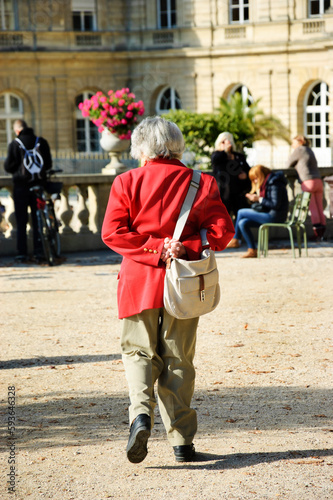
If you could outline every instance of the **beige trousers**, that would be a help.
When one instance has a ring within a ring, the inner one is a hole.
[[[140,414],[144,413],[150,415],[153,423],[154,409],[156,404],[154,385],[157,380],[157,389],[159,409],[163,423],[167,432],[168,439],[172,446],[191,444],[197,429],[197,419],[195,410],[190,408],[190,405],[194,390],[195,372],[193,361],[195,350],[198,318],[186,320],[178,320],[167,313],[165,308],[146,310],[141,313],[124,319],[121,342],[122,356],[129,388],[130,403],[129,416],[131,422]]]

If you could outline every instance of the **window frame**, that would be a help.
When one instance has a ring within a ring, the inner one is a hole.
[[[156,114],[161,115],[168,113],[169,110],[173,110],[182,109],[182,102],[180,96],[175,87],[168,86],[164,86],[161,90],[156,100],[155,109]],[[167,109],[163,108],[162,110],[161,106],[161,102],[165,95],[168,90],[170,90],[170,95],[171,107]],[[177,105],[178,102],[178,107]]]
[[[90,32],[97,31],[96,24],[96,13],[93,11],[72,11],[72,25],[73,31],[78,32]],[[92,18],[92,28],[90,29],[86,29],[85,26],[85,19],[86,15],[90,15]],[[75,29],[74,24],[74,14],[79,14],[80,16],[80,29]]]
[[[16,16],[17,9],[16,0],[11,0],[10,5],[10,10],[5,11],[5,0],[0,0],[0,31],[8,31],[17,29],[17,14]],[[7,26],[6,21],[7,17],[11,18],[9,24],[13,26]]]
[[[234,86],[229,95],[231,96],[236,94],[237,93],[241,94],[243,103],[244,103],[248,104],[246,105],[253,104],[254,100],[254,99],[248,87],[241,83]]]
[[[164,0],[166,3],[166,11],[162,11],[162,7],[161,4],[162,0],[157,0],[157,28],[160,29],[171,29],[176,27],[177,25],[177,1],[175,0]],[[166,13],[167,19],[167,23],[166,25],[162,25],[162,16],[165,12]],[[173,23],[172,17],[174,15],[174,21]]]
[[[325,12],[332,6],[330,5],[325,7],[325,1],[328,1],[326,0],[308,0],[308,17],[310,18],[319,17],[325,14]],[[315,2],[319,2],[319,12],[316,14],[312,14],[311,12],[312,4]],[[329,3],[330,4],[331,4],[330,0]]]
[[[82,102],[86,99],[90,98],[96,93],[90,90],[86,90],[76,95],[75,100],[75,104],[76,108],[75,111],[75,148],[77,152],[85,154],[96,153],[102,152],[102,149],[100,145],[100,138],[98,128],[90,121],[88,117],[83,117],[81,112],[78,108],[78,100],[82,95]],[[85,138],[84,140],[85,150],[83,151],[79,149],[79,144],[84,143],[78,139],[78,133],[79,129],[78,125],[78,121],[83,121],[84,125],[84,132]],[[92,149],[91,144],[96,140],[97,149]],[[96,130],[96,137],[94,138],[91,132]]]
[[[250,20],[250,1],[248,0],[235,0],[238,1],[238,5],[233,5],[233,0],[229,0],[229,24],[244,24],[249,22]],[[239,10],[239,20],[233,20],[233,13],[236,9],[237,7]],[[248,11],[248,16],[246,20],[245,18],[245,9],[249,10]]]
[[[327,83],[323,81],[318,81],[312,85],[305,96],[304,103],[304,127],[305,135],[310,141],[313,148],[325,149],[329,148],[329,132],[330,118],[329,91],[329,87]],[[321,99],[322,102],[319,105],[315,104],[309,104],[309,101],[312,94],[315,101],[316,100]],[[315,88],[320,86],[319,92],[314,95]],[[315,131],[312,133],[308,133],[309,127]],[[320,134],[315,133],[318,126],[320,129]],[[316,114],[320,117],[319,121],[316,120]],[[309,115],[315,119],[309,120]],[[326,104],[326,98],[328,101]],[[319,140],[319,146],[318,143],[318,138]]]
[[[0,97],[4,97],[4,108],[2,111],[0,108],[0,121],[5,121],[5,126],[4,128],[7,140],[6,148],[15,137],[13,130],[13,124],[15,120],[19,119],[23,119],[24,115],[24,111],[23,102],[22,98],[16,94],[12,92],[6,92],[0,93]],[[18,111],[12,111],[11,101],[11,97],[12,97],[18,100]],[[1,150],[1,144],[0,147]]]

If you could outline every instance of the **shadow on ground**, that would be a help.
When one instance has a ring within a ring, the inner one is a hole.
[[[105,361],[109,361],[121,359],[121,354],[109,354],[105,355],[99,355],[61,356],[30,358],[16,359],[4,361],[0,361],[0,370],[14,369],[19,368],[26,368],[42,366],[55,366],[72,364],[81,363],[89,363]]]
[[[170,470],[179,469],[202,470],[216,470],[239,469],[257,465],[283,461],[290,461],[296,464],[304,465],[308,463],[318,465],[322,462],[324,457],[333,457],[333,449],[304,449],[302,450],[289,450],[281,452],[257,453],[240,453],[236,454],[220,455],[204,453],[197,453],[194,462],[178,465],[170,466],[146,467],[149,469],[157,469]],[[206,462],[201,464],[199,462]]]
[[[23,395],[17,389],[16,423],[16,440],[20,449],[32,449],[48,447],[88,445],[108,440],[115,441],[121,439],[126,440],[128,436],[128,397],[126,393],[112,393],[112,376],[122,376],[123,374],[115,373],[118,369],[117,365],[106,363],[106,369],[110,369],[110,390],[100,389],[103,393],[90,391],[84,394],[73,391],[67,386],[56,391]],[[210,435],[211,439],[226,431],[238,432],[243,431],[256,434],[269,430],[288,430],[291,434],[299,432],[327,432],[327,441],[332,435],[333,430],[331,417],[333,390],[316,389],[297,387],[267,387],[235,388],[227,387],[220,390],[220,396],[213,398],[205,391],[195,393],[193,405],[197,409],[200,435]],[[157,412],[153,436],[165,440],[165,432]],[[0,408],[1,414],[6,414],[7,405],[5,402]],[[224,457],[210,457],[210,460],[219,460]],[[5,423],[3,418],[1,427],[5,433]],[[45,371],[53,367],[44,367]]]

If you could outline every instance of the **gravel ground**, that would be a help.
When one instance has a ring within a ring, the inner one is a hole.
[[[0,320],[1,358],[0,367],[2,448],[0,498],[10,498],[8,480],[12,479],[17,499],[91,500],[114,499],[255,499],[321,500],[333,498],[332,335],[333,245],[324,243],[310,247],[309,257],[293,260],[289,250],[282,247],[270,251],[268,259],[240,259],[243,250],[230,250],[218,254],[223,299],[215,312],[200,319],[195,363],[197,370],[196,387],[193,404],[197,410],[199,428],[195,440],[198,455],[196,462],[185,464],[176,463],[157,410],[147,458],[142,464],[133,465],[127,461],[125,452],[128,436],[128,393],[119,347],[121,323],[117,318],[115,295],[120,258],[108,251],[67,255],[64,263],[58,266],[14,265],[11,258],[1,259],[1,316]],[[7,393],[16,391],[8,411]],[[7,431],[8,423],[16,425],[12,437]]]

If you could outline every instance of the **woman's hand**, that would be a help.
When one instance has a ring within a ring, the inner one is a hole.
[[[164,263],[169,257],[176,258],[180,258],[186,255],[186,251],[184,246],[183,245],[180,241],[168,238],[165,238],[164,242],[164,246],[161,255],[161,259]]]
[[[247,193],[245,196],[252,202],[258,202],[259,200],[259,196],[253,193]]]

